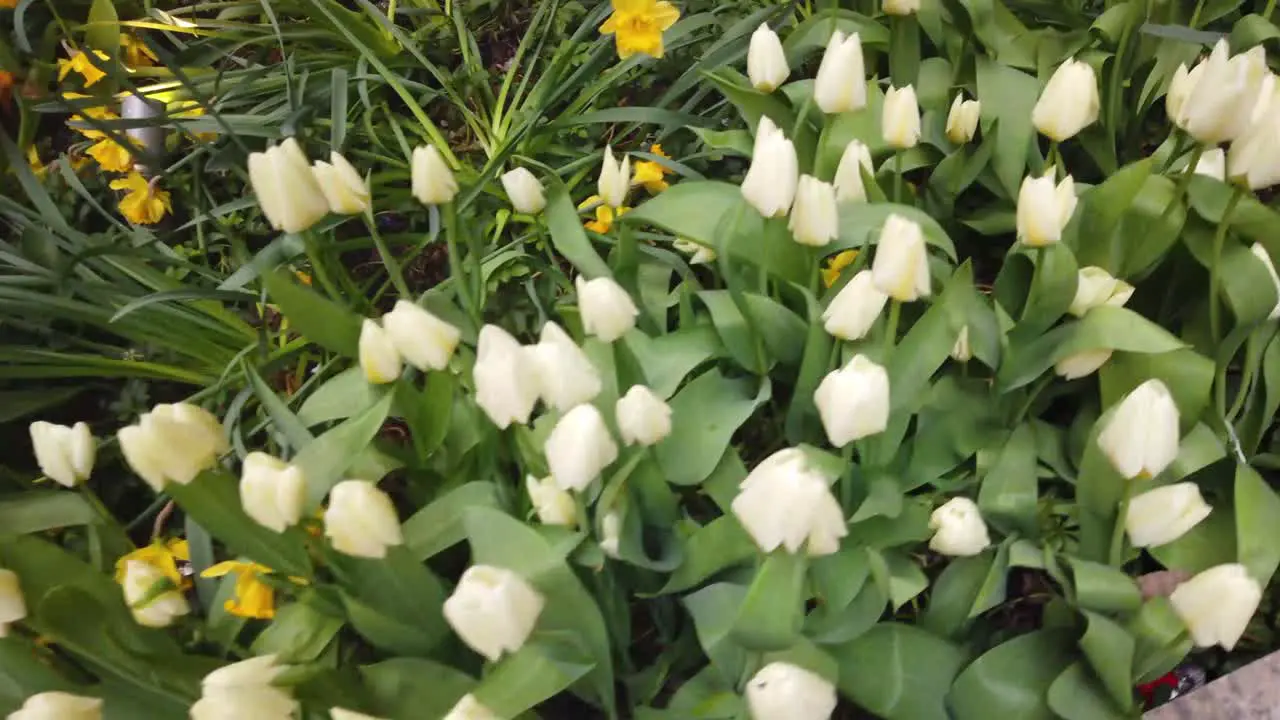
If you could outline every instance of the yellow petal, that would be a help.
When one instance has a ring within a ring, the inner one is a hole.
[[[616,33],[618,24],[617,15],[616,13],[609,16],[603,24],[599,27],[599,32],[606,35]]]
[[[221,577],[233,572],[238,572],[247,567],[247,564],[239,561],[227,560],[216,564],[208,568],[201,573],[201,577],[209,578],[214,577]]]
[[[680,13],[678,9],[669,2],[662,0],[657,3],[651,14],[652,20],[660,29],[664,31],[670,28],[680,17]]]

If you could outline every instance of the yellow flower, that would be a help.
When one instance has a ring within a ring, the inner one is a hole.
[[[632,185],[643,185],[650,194],[657,194],[668,188],[669,184],[662,178],[666,174],[671,174],[671,170],[656,161],[641,161],[636,163],[632,181]],[[655,144],[650,147],[650,153],[666,159],[671,158],[662,151],[660,144]]]
[[[595,220],[591,220],[584,223],[585,228],[601,234],[608,232],[614,220],[627,212],[630,208],[620,207],[615,210],[604,203],[600,195],[592,195],[578,206],[579,210],[585,209],[593,205],[598,205],[595,209]]]
[[[132,154],[129,148],[109,138],[103,138],[87,150],[87,154],[95,160],[103,170],[110,172],[129,172],[133,166]]]
[[[829,260],[827,266],[823,271],[823,279],[825,287],[831,287],[837,282],[843,269],[853,264],[858,254],[858,250],[846,250],[836,255]]]
[[[83,107],[68,119],[68,127],[91,140],[99,140],[106,137],[106,133],[87,125],[87,119],[92,119],[100,121],[110,121],[120,119],[116,113],[104,106]],[[72,101],[86,99],[91,96],[74,93],[65,93],[62,99]]]
[[[196,100],[182,100],[169,103],[168,110],[170,117],[178,119],[195,119],[205,116],[205,109]],[[192,136],[196,139],[203,142],[212,142],[218,138],[218,132],[192,132]]]
[[[657,58],[663,57],[663,32],[669,28],[678,20],[680,13],[671,3],[664,0],[612,0],[613,12],[600,28],[602,34],[614,34],[619,58],[626,59],[638,52]]]
[[[171,208],[170,194],[166,191],[156,189],[136,171],[125,177],[112,181],[110,185],[111,189],[126,190],[130,192],[119,202],[119,210],[125,218],[136,224],[153,224],[159,222]]]
[[[37,178],[43,181],[46,176],[48,171],[48,166],[43,164],[40,159],[36,147],[33,145],[28,147],[27,154],[27,158],[30,168]]]
[[[240,561],[223,561],[201,572],[201,577],[219,577],[232,573],[236,573],[236,582],[233,597],[224,602],[224,608],[228,613],[241,617],[260,619],[269,619],[275,616],[274,589],[268,584],[259,579],[259,575],[272,573],[271,569],[260,564]]]
[[[0,8],[9,9],[16,8],[18,0],[0,0]]]
[[[58,59],[58,81],[62,82],[70,72],[75,71],[83,76],[85,88],[91,87],[106,76],[106,72],[99,67],[88,55],[80,51],[74,51],[69,59]],[[93,50],[93,54],[103,63],[109,61],[110,57],[100,50]]]
[[[158,57],[149,47],[146,43],[134,36],[121,32],[120,39],[120,44],[123,49],[125,61],[128,65],[135,67],[150,66],[158,61]]]
[[[125,577],[127,564],[131,561],[139,561],[150,565],[161,571],[175,586],[180,588],[190,585],[190,581],[183,578],[177,567],[177,561],[189,561],[190,557],[188,541],[181,539],[171,539],[166,542],[156,541],[123,556],[117,560],[115,578],[118,583],[122,583]]]

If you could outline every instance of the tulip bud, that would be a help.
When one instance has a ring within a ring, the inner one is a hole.
[[[121,449],[130,467],[157,492],[161,491],[165,483],[170,481],[184,485],[190,483],[199,473],[216,465],[218,457],[229,450],[224,429],[216,417],[199,407],[186,403],[155,405],[150,412],[142,415],[137,423],[121,429],[117,435]]]
[[[778,88],[788,77],[790,70],[779,36],[765,23],[761,23],[751,36],[748,52],[747,65],[750,82],[757,90],[768,93]]]
[[[975,135],[980,117],[980,104],[978,100],[964,100],[962,95],[957,95],[951,106],[946,123],[945,131],[948,138],[952,143],[959,145],[969,142]]]
[[[1265,189],[1280,183],[1280,85],[1273,75],[1268,74],[1251,122],[1232,143],[1226,165],[1232,180],[1255,190]]]
[[[1186,625],[1197,647],[1219,645],[1229,652],[1238,642],[1261,601],[1262,589],[1258,581],[1251,577],[1243,564],[1234,563],[1215,566],[1203,571],[1176,587],[1169,596],[1170,605]]]
[[[1126,527],[1131,543],[1136,547],[1151,547],[1165,545],[1179,538],[1208,516],[1212,509],[1203,499],[1197,485],[1192,482],[1181,482],[1142,493],[1130,499],[1125,520]]]
[[[473,372],[476,402],[495,425],[504,430],[513,422],[523,424],[527,422],[539,395],[539,380],[533,348],[525,348],[502,328],[492,325],[484,325],[478,336],[477,357]]]
[[[1059,242],[1063,230],[1069,222],[1077,203],[1072,176],[1068,176],[1054,187],[1054,173],[1051,168],[1044,176],[1037,178],[1027,176],[1021,184],[1016,211],[1017,238],[1027,247],[1044,247]]]
[[[418,201],[425,205],[440,205],[452,201],[458,192],[458,185],[451,169],[434,145],[426,145],[415,148],[412,155],[411,172],[412,193]]]
[[[855,33],[847,37],[837,29],[830,38],[815,79],[813,98],[822,111],[829,114],[860,110],[866,106],[866,83],[862,49],[859,35]]]
[[[472,694],[465,694],[442,720],[504,720],[499,716],[481,704]]]
[[[855,275],[840,291],[823,312],[822,316],[825,331],[835,337],[849,341],[861,339],[870,331],[883,309],[888,297],[874,285],[872,270],[862,270]]]
[[[920,113],[913,85],[908,85],[903,88],[890,87],[885,97],[882,112],[882,132],[885,142],[891,147],[898,149],[907,149],[913,147],[918,143],[921,131]]]
[[[0,568],[0,638],[7,637],[9,630],[9,626],[25,618],[27,614],[26,604],[21,590],[19,577],[11,570]]]
[[[305,491],[305,479],[300,468],[261,452],[251,452],[244,458],[240,489],[241,502],[245,512],[258,523],[279,533],[298,522],[302,513]]]
[[[1226,154],[1220,147],[1204,151],[1192,172],[1222,181],[1226,181],[1226,165],[1227,161]]]
[[[1253,110],[1259,101],[1266,78],[1269,74],[1264,47],[1259,45],[1245,53],[1231,57],[1225,37],[1216,44],[1210,56],[1180,80],[1175,75],[1175,82],[1181,82],[1176,92],[1183,97],[1167,101],[1176,107],[1175,123],[1202,144],[1211,146],[1234,140],[1244,134],[1253,120]],[[1171,96],[1175,89],[1171,86]]]
[[[324,531],[336,551],[352,556],[377,559],[385,558],[388,547],[403,545],[403,538],[399,519],[390,497],[372,483],[359,480],[344,480],[333,487],[330,491],[328,506],[324,513]]]
[[[375,320],[367,318],[363,320],[358,346],[359,363],[367,382],[374,384],[384,384],[393,382],[399,378],[402,368],[402,359],[389,333]]]
[[[1054,72],[1033,109],[1032,122],[1039,132],[1057,142],[1065,141],[1096,121],[1099,115],[1100,103],[1096,77],[1093,68],[1085,62],[1068,59]]]
[[[125,563],[125,569],[122,584],[124,599],[137,623],[146,627],[161,628],[169,626],[178,617],[188,614],[190,610],[188,603],[178,588],[172,587],[172,583],[160,569],[149,563],[136,560],[130,560]],[[171,588],[157,595],[153,594],[153,588],[160,582],[169,583]]]
[[[362,713],[335,707],[330,709],[331,720],[384,720],[384,719]]]
[[[673,243],[673,247],[676,251],[688,254],[692,256],[689,260],[689,264],[708,264],[714,262],[718,257],[716,251],[712,248],[689,241],[678,238]]]
[[[848,144],[842,154],[833,182],[838,202],[865,202],[867,198],[862,176],[862,167],[871,175],[875,172],[871,155],[868,146],[857,140],[852,140]]]
[[[543,400],[551,407],[564,411],[591,400],[601,391],[602,383],[599,374],[587,356],[558,324],[549,321],[543,327],[538,344],[533,349],[539,386]]]
[[[7,716],[8,720],[101,720],[103,703],[101,699],[81,696],[63,692],[54,691],[37,694],[27,698],[21,708]]]
[[[224,666],[206,675],[202,682],[202,697],[190,709],[190,720],[227,720],[249,718],[256,720],[291,720],[299,709],[299,705],[289,692],[272,684],[278,676],[289,668],[276,663],[276,655],[265,655]]]
[[[43,474],[63,486],[71,488],[87,480],[91,473],[95,460],[96,442],[87,424],[81,421],[70,427],[37,421],[28,426],[36,459]]]
[[[330,211],[336,214],[355,215],[367,211],[371,206],[371,194],[365,178],[338,152],[331,152],[330,162],[316,161],[312,168],[315,178],[327,201]]]
[[[443,616],[455,632],[467,645],[490,661],[495,662],[505,653],[514,653],[522,647],[533,630],[545,603],[544,597],[521,576],[507,569],[485,565],[473,565],[463,573],[453,593],[443,604]]]
[[[1055,373],[1067,380],[1072,380],[1087,376],[1096,371],[1112,357],[1113,351],[1107,348],[1101,348],[1076,353],[1060,360],[1054,366]]]
[[[862,355],[855,355],[844,368],[833,371],[824,377],[814,394],[814,400],[828,438],[833,446],[842,447],[857,439],[882,432],[888,425],[890,390],[888,377],[884,368]]]
[[[1280,297],[1280,278],[1268,252],[1264,246],[1259,242],[1255,242],[1251,247],[1251,251],[1263,264],[1267,270],[1279,299]],[[1280,318],[1280,300],[1279,300],[1269,315],[1269,319],[1274,320]]]
[[[572,495],[557,485],[553,477],[549,476],[540,480],[530,475],[526,479],[526,486],[532,506],[540,521],[546,525],[576,526],[576,506]]]
[[[604,554],[611,558],[617,559],[619,555],[620,532],[622,523],[621,518],[616,511],[609,511],[602,519],[600,525],[601,538],[598,544]]]
[[[604,468],[616,460],[618,449],[599,411],[593,405],[581,404],[568,411],[556,424],[545,442],[544,450],[551,474],[558,486],[565,490],[583,491],[600,473]]]
[[[1178,454],[1179,436],[1179,410],[1166,386],[1159,379],[1150,379],[1138,386],[1121,401],[1107,424],[1098,435],[1097,443],[1118,472],[1127,479],[1155,477],[1171,464]]]
[[[927,251],[922,229],[917,223],[897,214],[890,214],[881,231],[872,267],[874,286],[889,297],[899,301],[906,302],[929,296],[931,292]]]
[[[1091,309],[1104,305],[1122,307],[1134,293],[1133,286],[1112,276],[1101,267],[1089,266],[1078,270],[1077,289],[1068,309],[1069,313],[1077,317],[1082,317]]]
[[[968,362],[972,357],[972,351],[969,338],[969,326],[963,326],[949,355],[958,362]]]
[[[602,161],[602,167],[598,182],[598,193],[606,205],[614,208],[618,208],[623,206],[630,187],[631,175],[629,154],[625,154],[621,162],[617,162],[610,146],[606,146]]]
[[[305,155],[294,138],[290,137],[279,145],[270,147],[264,152],[251,153],[248,160],[250,181],[264,215],[274,229],[288,233],[299,233],[311,227],[329,212],[329,203],[310,166]]]
[[[624,443],[629,446],[638,443],[645,446],[651,446],[661,441],[670,433],[672,425],[671,416],[673,410],[647,387],[642,385],[634,385],[616,404],[616,419],[620,434]]]
[[[1183,111],[1190,96],[1203,73],[1204,64],[1198,64],[1193,70],[1189,70],[1185,63],[1179,65],[1168,87],[1166,97],[1166,113],[1170,121],[1181,128],[1184,116]]]
[[[391,312],[383,316],[382,325],[389,340],[402,359],[422,372],[446,369],[460,340],[460,331],[452,325],[440,319],[427,310],[407,300],[398,300]]]
[[[614,342],[634,327],[639,312],[630,296],[616,281],[608,277],[599,277],[588,281],[581,275],[575,279],[584,332],[608,343]]]
[[[762,116],[756,133],[751,164],[743,180],[741,191],[745,199],[764,217],[778,217],[787,213],[795,197],[798,181],[798,162],[794,145],[773,122],[768,116]]]
[[[814,247],[823,247],[838,235],[838,218],[835,191],[832,185],[809,175],[802,175],[799,179],[798,187],[788,225],[796,242],[803,245]]]
[[[766,553],[782,547],[792,554],[807,548],[807,555],[817,556],[835,553],[839,548],[839,540],[847,534],[844,514],[829,487],[828,479],[810,465],[802,450],[795,448],[787,448],[774,453],[763,461],[742,481],[738,494],[732,501],[731,510],[759,548]]]
[[[991,544],[987,528],[975,503],[970,499],[963,497],[955,497],[933,511],[930,517],[929,528],[935,532],[929,544],[930,549],[943,555],[956,556],[971,556],[979,554]]]
[[[501,176],[502,185],[516,212],[531,215],[541,212],[545,207],[546,203],[543,186],[534,174],[526,168],[521,167],[510,170]]]
[[[757,672],[747,684],[745,693],[752,720],[828,720],[836,709],[837,697],[835,687],[823,677],[800,667],[784,662],[772,662]]]

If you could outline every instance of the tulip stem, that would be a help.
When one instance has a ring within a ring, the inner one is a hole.
[[[902,199],[903,169],[902,150],[895,150],[895,169],[893,195],[893,199],[895,203],[901,203]]]
[[[889,315],[886,328],[885,341],[885,352],[886,356],[895,346],[897,329],[899,324],[902,301],[895,300],[891,300]]]
[[[314,274],[328,295],[335,300],[340,299],[342,295],[329,275],[322,254],[321,249],[310,230],[305,230],[302,234],[307,255],[310,260]]]
[[[1058,140],[1050,141],[1050,147],[1047,155],[1046,162],[1045,174],[1052,172],[1055,183],[1057,179],[1057,169],[1060,153]]]
[[[1268,0],[1267,4],[1261,16],[1269,21],[1273,12],[1274,12],[1276,5],[1276,0]]]
[[[1187,165],[1179,179],[1177,187],[1173,197],[1170,203],[1176,203],[1184,195],[1197,166],[1204,152],[1205,148],[1203,144],[1196,143],[1192,151]],[[1166,209],[1166,216],[1172,207]]]
[[[445,233],[451,278],[455,284],[458,297],[465,310],[469,313],[477,329],[481,326],[479,308],[472,298],[469,280],[458,249],[456,233],[457,220],[455,206],[452,202],[443,204]]]
[[[378,231],[371,209],[365,212],[364,220],[379,254],[397,291],[403,299],[413,301],[413,296],[405,280],[400,266]]]
[[[1243,195],[1239,187],[1236,187],[1224,210],[1213,240],[1213,249],[1212,264],[1210,268],[1210,292],[1209,303],[1211,342],[1216,347],[1222,340],[1221,329],[1221,310],[1219,297],[1221,286],[1221,258],[1226,235],[1233,212]],[[1217,410],[1225,421],[1226,400],[1225,377],[1227,364],[1231,361],[1230,357],[1223,359],[1223,365],[1215,374],[1215,398]]]
[[[1123,565],[1123,559],[1125,524],[1126,517],[1131,495],[1132,481],[1125,480],[1123,485],[1124,489],[1113,528],[1110,546],[1109,559],[1109,564],[1114,567],[1119,568]]]
[[[1205,0],[1198,0],[1189,22],[1189,26],[1192,30],[1197,28],[1205,5]],[[1264,14],[1264,18],[1268,16]]]

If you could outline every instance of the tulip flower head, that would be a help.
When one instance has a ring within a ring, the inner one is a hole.
[[[202,682],[201,698],[190,709],[190,720],[225,720],[229,718],[253,718],[257,720],[291,720],[300,709],[298,703],[287,689],[275,686],[274,682],[288,667],[278,663],[275,654],[254,657],[222,667],[206,675]]]
[[[378,321],[367,318],[363,320],[358,345],[359,364],[367,381],[372,384],[385,384],[393,382],[399,378],[403,367],[402,359],[390,335]]]
[[[9,569],[0,568],[0,638],[6,637],[12,624],[24,619],[27,615],[26,603],[22,592],[18,575]]]
[[[557,485],[553,477],[549,476],[540,480],[529,475],[526,479],[526,488],[533,508],[540,522],[546,525],[574,526],[577,522],[575,501],[570,493]]]
[[[516,212],[531,215],[541,212],[545,207],[546,203],[543,186],[534,174],[526,168],[521,167],[512,169],[501,176],[502,185]]]
[[[402,545],[404,541],[398,516],[390,497],[372,483],[359,480],[343,480],[330,490],[329,503],[324,513],[324,533],[337,551],[355,557],[378,559],[385,558],[389,547]]]
[[[1196,645],[1201,648],[1219,645],[1230,652],[1243,635],[1262,598],[1262,588],[1243,564],[1224,564],[1207,569],[1179,585],[1168,597],[1174,610],[1186,625]]]
[[[287,233],[299,233],[311,227],[329,212],[330,205],[305,155],[295,139],[291,137],[263,152],[251,153],[248,160],[250,181],[263,213],[273,229]]]
[[[837,694],[833,684],[817,674],[803,668],[784,662],[772,662],[757,672],[747,684],[745,693],[752,720],[829,720],[837,704]]]
[[[242,507],[248,515],[258,523],[278,533],[297,523],[301,517],[305,491],[305,479],[301,468],[261,452],[251,452],[244,458],[241,480],[239,487]]]
[[[826,332],[840,339],[852,341],[865,337],[881,314],[888,297],[875,286],[871,270],[862,270],[855,275],[840,291],[823,312],[822,318]]]
[[[1101,107],[1096,76],[1092,67],[1085,62],[1069,59],[1056,69],[1043,91],[1033,110],[1032,122],[1039,132],[1054,141],[1061,142],[1073,137],[1086,127],[1096,122]]]
[[[801,449],[787,448],[773,454],[760,463],[743,481],[730,509],[762,552],[772,552],[780,547],[791,553],[806,551],[811,557],[835,553],[839,548],[839,540],[847,534],[844,514],[829,487],[828,479],[809,463]]]
[[[1016,227],[1018,240],[1028,247],[1044,247],[1059,242],[1063,231],[1073,214],[1077,204],[1073,179],[1069,175],[1055,186],[1053,169],[1040,178],[1028,176],[1023,180],[1019,193],[1016,212]]]
[[[1194,173],[1222,181],[1226,181],[1226,173],[1227,157],[1225,151],[1219,147],[1204,151],[1193,170]]]
[[[1174,541],[1196,526],[1210,514],[1212,509],[1204,500],[1197,485],[1192,482],[1182,482],[1151,490],[1132,497],[1129,502],[1125,519],[1126,529],[1131,542],[1136,547],[1151,547],[1164,545]]]
[[[629,294],[613,279],[606,276],[588,280],[579,275],[575,280],[584,332],[608,343],[614,342],[634,327],[639,312]]]
[[[621,540],[620,534],[622,525],[621,518],[617,511],[610,511],[602,517],[600,524],[600,539],[598,545],[606,556],[616,559],[619,557],[619,544]]]
[[[502,720],[504,719],[483,705],[471,694],[465,694],[444,717],[443,720]]]
[[[621,161],[616,160],[611,146],[606,146],[602,160],[602,165],[597,187],[599,195],[607,205],[615,209],[623,206],[631,184],[630,155],[625,153]]]
[[[756,131],[751,164],[743,180],[741,191],[745,199],[764,217],[778,217],[787,213],[795,198],[799,177],[796,151],[793,144],[768,116],[762,116]]]
[[[543,326],[538,343],[532,350],[538,385],[542,399],[550,407],[564,411],[591,400],[601,391],[602,383],[599,374],[587,355],[557,323],[549,321]]]
[[[146,627],[160,628],[170,626],[175,619],[190,612],[190,608],[181,591],[161,569],[149,563],[136,560],[125,561],[122,588],[125,601],[137,623]],[[154,590],[160,583],[168,583],[170,588],[158,594]]]
[[[1104,305],[1123,307],[1135,290],[1133,286],[1110,275],[1104,268],[1089,266],[1078,270],[1076,293],[1068,309],[1069,313],[1077,317],[1084,317],[1089,310]]]
[[[648,387],[641,385],[634,385],[617,402],[615,408],[617,425],[623,441],[626,445],[639,444],[643,446],[655,445],[669,435],[672,427],[672,409]]]
[[[1227,157],[1225,170],[1233,181],[1254,190],[1260,190],[1280,184],[1280,85],[1275,76],[1268,73],[1264,82],[1260,98],[1252,115],[1250,123],[1232,143]]]
[[[869,148],[856,139],[849,142],[841,156],[833,182],[838,202],[865,202],[867,197],[862,174],[863,168],[869,175],[874,175],[875,170]]]
[[[815,102],[824,113],[830,114],[857,111],[867,106],[865,69],[860,37],[856,32],[848,36],[837,29],[830,37],[815,79],[813,95]]]
[[[969,337],[969,326],[963,326],[950,353],[950,357],[961,363],[969,361],[972,357],[972,350]]]
[[[920,9],[922,0],[884,0],[882,8],[886,15],[904,16],[914,14]]]
[[[753,33],[750,40],[747,59],[748,76],[753,87],[762,92],[773,92],[785,82],[791,71],[778,35],[764,22]]]
[[[991,544],[986,525],[982,518],[977,505],[970,499],[963,497],[955,497],[933,511],[930,517],[929,528],[935,532],[929,544],[930,549],[943,555],[956,556],[971,556],[979,554]]]
[[[581,492],[597,478],[602,470],[617,459],[618,449],[599,410],[589,404],[580,404],[565,413],[556,424],[547,438],[544,448],[548,466],[557,485],[562,489]]]
[[[886,94],[882,110],[882,120],[881,127],[884,140],[891,147],[899,150],[912,148],[918,143],[921,131],[921,118],[915,90],[911,84],[902,88],[890,87]]]
[[[1166,104],[1168,109],[1177,113],[1172,116],[1175,123],[1202,144],[1210,146],[1235,140],[1245,133],[1254,119],[1254,109],[1260,101],[1269,72],[1263,46],[1259,45],[1244,53],[1232,57],[1225,37],[1216,44],[1210,56],[1180,78],[1176,74],[1170,89],[1170,98]]]
[[[797,190],[789,220],[789,227],[796,242],[811,247],[823,247],[838,235],[838,217],[835,188],[830,184],[808,175],[803,175],[799,178]]]
[[[461,334],[458,328],[436,316],[427,310],[407,300],[400,299],[391,312],[382,317],[382,326],[391,344],[402,359],[422,372],[447,368],[459,342]]]
[[[315,178],[327,201],[331,212],[343,215],[354,215],[366,212],[371,206],[371,194],[366,180],[340,153],[332,151],[329,162],[316,161],[312,167]]]
[[[102,708],[104,703],[102,699],[76,695],[63,692],[54,691],[41,693],[28,697],[20,708],[7,716],[7,720],[100,720],[103,716]]]
[[[895,213],[889,215],[882,227],[872,265],[872,277],[875,287],[889,297],[902,302],[910,302],[930,295],[931,291],[927,250],[922,229],[918,223]]]
[[[863,355],[856,355],[843,368],[833,371],[824,377],[814,394],[814,400],[828,438],[833,446],[842,447],[855,440],[882,432],[887,426],[890,407],[890,387],[886,370]]]
[[[443,613],[447,622],[466,644],[490,661],[495,663],[505,653],[514,653],[522,647],[533,630],[545,603],[544,597],[521,576],[508,569],[485,565],[473,565],[463,573],[452,595],[444,602]]]
[[[978,100],[965,100],[962,95],[957,94],[950,108],[945,128],[946,135],[951,142],[958,145],[969,142],[975,136],[980,116],[980,104]]]
[[[1115,469],[1126,479],[1155,477],[1171,464],[1178,454],[1179,438],[1179,411],[1167,387],[1159,379],[1150,379],[1138,386],[1121,401],[1098,436],[1098,444]]]
[[[513,422],[523,424],[527,422],[538,399],[540,390],[539,374],[536,368],[537,360],[533,348],[526,348],[502,328],[494,325],[485,325],[478,334],[477,357],[473,372],[476,402],[495,425],[504,430]]]
[[[199,407],[186,403],[155,405],[150,412],[142,415],[136,424],[122,428],[117,435],[124,457],[134,472],[159,493],[168,481],[184,485],[191,482],[199,473],[216,465],[218,457],[230,450],[223,427],[216,417]]]
[[[70,427],[38,421],[30,424],[29,431],[37,462],[44,475],[69,489],[89,479],[94,464],[96,451],[96,442],[87,424],[81,421]]]
[[[458,193],[459,187],[451,169],[435,145],[424,145],[414,149],[411,160],[411,190],[415,198],[424,205],[439,205],[451,202]]]

